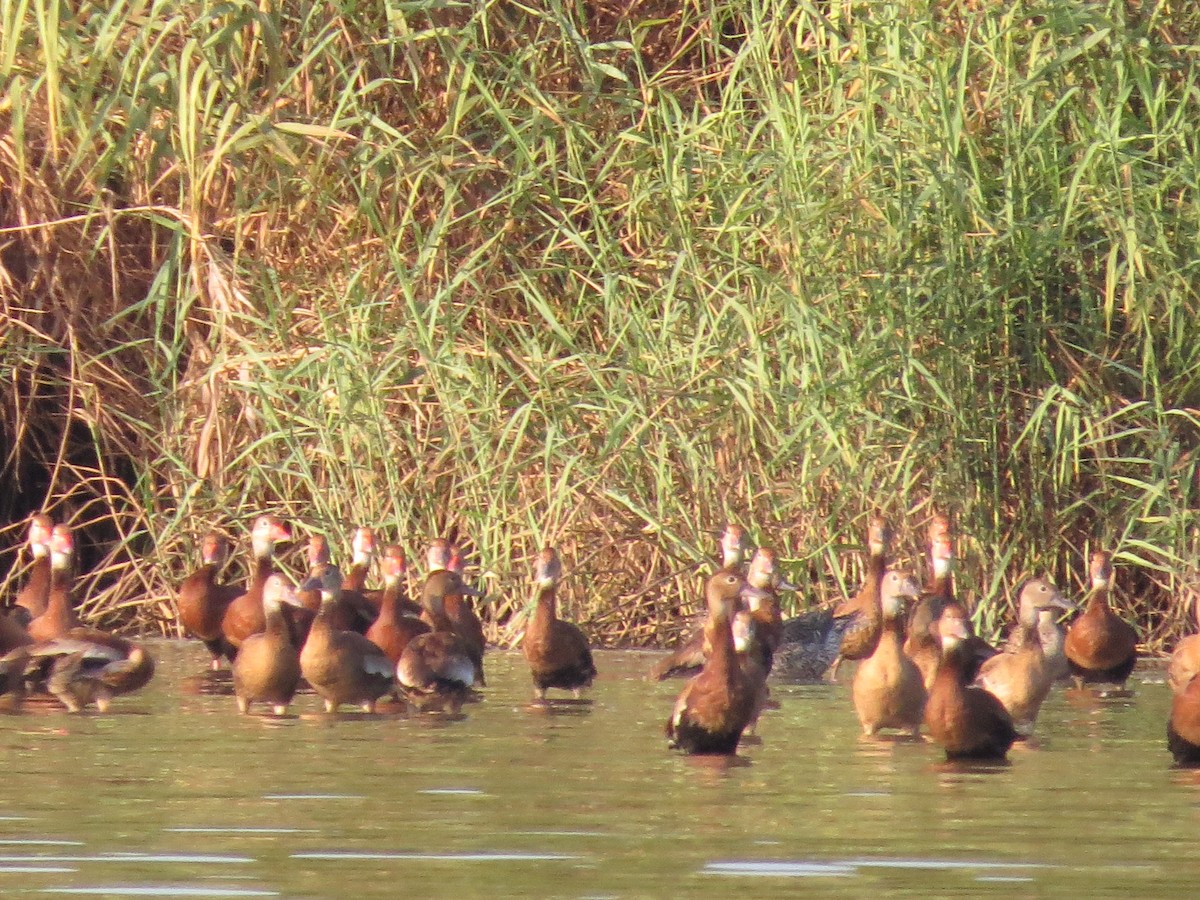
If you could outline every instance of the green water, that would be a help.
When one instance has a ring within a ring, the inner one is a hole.
[[[0,745],[5,775],[0,790],[0,893],[41,895],[251,897],[545,896],[558,897],[781,896],[804,892],[819,896],[1191,896],[1199,874],[1200,778],[1171,767],[1162,736],[1169,697],[1159,678],[1135,675],[1133,699],[1104,701],[1056,692],[1043,710],[1038,746],[1014,751],[1007,769],[948,768],[934,745],[860,740],[847,686],[775,686],[782,708],[763,717],[760,742],[743,748],[740,765],[716,769],[667,752],[660,728],[682,683],[650,684],[642,679],[652,657],[633,653],[598,653],[601,676],[589,705],[532,710],[527,672],[519,654],[489,653],[487,699],[456,721],[318,716],[315,697],[299,697],[299,717],[282,722],[236,716],[232,697],[206,693],[205,653],[193,644],[155,645],[160,673],[141,695],[119,699],[110,716],[28,713],[0,719]]]

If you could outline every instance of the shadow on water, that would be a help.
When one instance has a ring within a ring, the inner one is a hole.
[[[939,746],[904,736],[862,737],[846,685],[772,685],[780,708],[763,714],[757,733],[732,756],[686,757],[667,749],[661,726],[679,691],[679,682],[647,683],[645,654],[597,653],[602,678],[583,701],[559,697],[532,705],[525,661],[516,653],[489,654],[489,686],[469,714],[409,713],[404,703],[326,716],[315,695],[299,695],[287,717],[237,715],[227,672],[209,673],[202,647],[169,643],[156,646],[161,671],[144,693],[118,700],[111,715],[69,716],[51,706],[8,720],[0,735],[6,778],[0,781],[0,889],[52,895],[213,897],[572,896],[727,896],[734,878],[758,897],[792,893],[798,879],[816,879],[821,896],[1010,896],[1014,886],[1032,895],[1186,895],[1194,882],[1193,865],[1162,849],[1194,841],[1200,770],[1173,768],[1162,737],[1169,696],[1165,685],[1138,683],[1135,699],[1051,694],[1030,745],[1013,747],[1008,765],[944,761]],[[1138,816],[1111,815],[1121,797],[1137,797]]]

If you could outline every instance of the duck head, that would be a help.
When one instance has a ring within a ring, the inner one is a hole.
[[[868,524],[867,537],[867,545],[869,552],[872,556],[886,556],[889,552],[895,536],[891,525],[881,516],[876,515],[871,518]]]
[[[372,528],[364,526],[356,529],[352,539],[352,564],[359,565],[369,565],[375,553],[376,545],[375,534]]]
[[[539,554],[535,566],[534,580],[536,587],[540,590],[550,589],[556,586],[562,575],[562,565],[555,549],[551,547],[546,547]]]
[[[880,584],[880,601],[884,617],[893,620],[902,618],[905,612],[907,600],[916,599],[919,595],[919,587],[911,574],[906,571],[897,569],[889,569],[885,573]]]
[[[291,531],[283,521],[274,515],[262,515],[256,519],[252,528],[251,537],[252,548],[254,556],[259,559],[268,558],[273,555],[275,544],[291,540]]]
[[[1030,628],[1036,628],[1038,615],[1041,610],[1069,610],[1074,608],[1048,579],[1037,577],[1028,580],[1022,587],[1018,602],[1018,619],[1021,624]]]
[[[451,561],[452,553],[452,544],[443,538],[436,538],[431,543],[426,552],[427,569],[431,572],[448,569]]]
[[[400,546],[392,544],[385,547],[381,558],[381,569],[384,582],[389,585],[398,583],[407,571],[406,558],[403,550]]]
[[[1110,554],[1104,551],[1097,551],[1092,554],[1090,561],[1089,572],[1092,588],[1095,589],[1108,587],[1113,575],[1113,571]]]
[[[221,534],[214,532],[208,532],[201,541],[201,558],[203,564],[221,567],[227,562],[230,552],[230,545],[228,540]]]
[[[263,598],[264,610],[268,611],[279,610],[284,603],[294,606],[300,605],[295,588],[282,576],[278,574],[272,574],[265,582],[263,588]]]
[[[319,572],[307,579],[299,588],[303,591],[320,591],[322,604],[330,603],[340,598],[343,580],[343,575],[337,566],[330,564],[325,564],[320,568]]]
[[[309,574],[316,574],[321,567],[331,562],[331,555],[328,542],[324,535],[314,534],[309,539],[306,554]]]
[[[28,530],[27,544],[35,558],[45,557],[49,552],[49,544],[54,524],[51,518],[45,514],[36,514],[31,517]]]
[[[69,570],[73,564],[74,552],[74,542],[71,528],[65,524],[53,525],[48,544],[52,568],[58,570]]]

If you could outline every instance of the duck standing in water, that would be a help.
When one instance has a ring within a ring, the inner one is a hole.
[[[966,643],[970,633],[964,609],[955,603],[945,609],[937,625],[943,648],[943,657],[928,695],[925,712],[925,723],[933,739],[943,747],[948,759],[1004,759],[1009,749],[1018,736],[1011,717],[999,699],[982,687],[970,686],[974,657]]]
[[[409,702],[421,711],[447,709],[456,714],[471,694],[471,689],[479,674],[474,654],[456,631],[454,624],[445,613],[445,605],[457,596],[453,593],[439,594],[435,592],[427,596],[428,604],[422,615],[431,625],[431,632],[414,637],[406,646],[396,666],[396,676]],[[446,591],[460,590],[447,581]]]
[[[298,605],[294,589],[278,574],[268,577],[263,589],[263,604],[266,623],[264,631],[248,636],[244,641],[232,665],[233,686],[239,712],[247,715],[255,702],[268,703],[278,717],[285,715],[295,693],[301,676],[299,649],[294,645],[282,612],[283,604]]]
[[[218,577],[228,560],[230,549],[228,540],[218,533],[210,532],[201,541],[201,565],[180,584],[177,594],[178,619],[186,634],[202,641],[210,653],[212,670],[219,670],[222,659],[232,660],[236,652],[235,648],[226,640],[222,631],[222,622],[229,603],[245,592],[241,586],[219,583]]]
[[[33,558],[26,582],[18,593],[10,617],[24,629],[35,618],[44,613],[48,604],[51,582],[50,540],[54,524],[47,514],[35,514],[30,519],[26,544]]]
[[[1136,630],[1114,613],[1109,604],[1109,593],[1113,572],[1109,553],[1098,551],[1092,554],[1089,571],[1092,587],[1084,613],[1072,622],[1067,632],[1064,647],[1072,678],[1079,689],[1086,684],[1111,684],[1122,690],[1136,663],[1138,638]]]
[[[887,560],[894,537],[894,530],[882,517],[876,516],[869,521],[867,542],[868,556],[864,582],[858,594],[835,609],[832,616],[836,620],[845,620],[839,652],[827,674],[830,681],[836,682],[836,674],[842,660],[864,660],[874,652],[882,627],[882,617],[879,600],[880,583],[887,568]]]
[[[265,628],[262,600],[262,591],[268,577],[275,572],[273,562],[276,544],[291,540],[291,532],[287,525],[274,515],[262,515],[255,520],[251,533],[253,564],[250,578],[244,593],[232,600],[226,610],[222,620],[222,632],[226,641],[235,648],[239,648],[244,640],[252,634],[260,632]]]
[[[417,617],[421,609],[404,596],[401,584],[406,568],[406,561],[403,550],[397,545],[385,546],[381,560],[381,568],[385,586],[381,592],[378,616],[366,633],[366,637],[382,649],[394,665],[398,662],[404,650],[412,639],[431,630],[429,625]]]
[[[522,650],[531,670],[537,701],[544,701],[548,688],[570,690],[577,699],[582,688],[590,687],[597,673],[586,636],[575,624],[558,618],[556,592],[562,573],[562,565],[554,548],[545,548],[539,553],[534,578],[537,592],[535,609],[522,638]]]
[[[64,524],[53,525],[49,542],[51,573],[51,583],[46,607],[42,614],[30,621],[28,629],[29,636],[35,641],[46,641],[65,636],[72,629],[80,625],[74,609],[73,593],[74,573],[74,541],[70,527]]]
[[[880,598],[882,630],[874,652],[859,665],[853,683],[854,705],[865,734],[871,736],[884,727],[906,731],[915,737],[919,734],[925,708],[926,692],[920,670],[903,652],[906,612],[905,599],[917,599],[919,591],[916,582],[905,572],[893,569],[886,571],[880,583]]]
[[[433,541],[427,551],[428,573],[421,590],[422,619],[436,632],[446,625],[460,640],[462,646],[471,658],[474,669],[473,684],[486,687],[483,665],[486,641],[481,622],[466,600],[467,595],[482,596],[482,592],[468,585],[462,576],[462,559],[457,547],[447,540],[439,538]]]
[[[688,682],[677,701],[665,728],[671,746],[691,754],[733,754],[754,712],[757,686],[744,670],[735,652],[732,623],[740,599],[763,598],[764,592],[749,585],[738,571],[724,568],[709,578],[704,589],[710,615],[704,629],[710,651],[701,672]]]
[[[326,712],[333,713],[344,703],[359,706],[364,712],[373,713],[378,699],[393,690],[394,666],[382,650],[364,636],[354,631],[335,629],[332,624],[340,595],[343,576],[336,566],[326,565],[318,577],[305,582],[301,589],[318,589],[321,593],[321,609],[313,621],[299,658],[302,675],[323,699]]]
[[[955,602],[953,579],[954,542],[949,520],[945,515],[936,515],[928,527],[928,547],[929,579],[921,597],[913,607],[908,627],[904,651],[920,670],[926,690],[931,686],[943,652],[935,627],[946,605]]]
[[[1067,610],[1072,608],[1052,583],[1042,578],[1033,578],[1025,583],[1019,595],[1017,623],[1004,650],[984,662],[977,678],[977,684],[997,697],[1009,712],[1019,733],[1024,737],[1032,733],[1041,706],[1061,671],[1056,665],[1055,647],[1043,645],[1043,634],[1053,634],[1055,610]]]

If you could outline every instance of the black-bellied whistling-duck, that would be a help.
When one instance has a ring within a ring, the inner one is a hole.
[[[27,682],[52,694],[72,713],[80,712],[93,702],[101,713],[108,711],[111,698],[138,690],[150,680],[154,672],[154,660],[139,644],[97,629],[74,627],[58,638],[30,647],[25,677]]]
[[[873,735],[883,728],[899,729],[918,736],[923,719],[926,692],[920,670],[903,652],[905,622],[907,618],[906,598],[915,599],[918,595],[917,584],[908,573],[890,568],[880,580],[880,599],[882,620],[881,633],[874,652],[858,666],[852,686],[854,705],[865,734]]]
[[[1193,766],[1200,765],[1200,676],[1193,676],[1182,688],[1174,693],[1167,728],[1167,745],[1177,764],[1185,766]]]
[[[976,682],[997,697],[1009,712],[1019,733],[1026,736],[1032,732],[1040,708],[1056,679],[1054,658],[1048,658],[1042,643],[1043,612],[1053,624],[1054,610],[1072,608],[1052,583],[1042,578],[1033,578],[1025,583],[1019,595],[1017,623],[1004,650],[982,663]]]
[[[290,529],[275,515],[262,515],[255,520],[251,533],[252,555],[252,568],[245,592],[231,601],[222,620],[222,632],[226,640],[235,648],[240,647],[245,638],[264,629],[266,624],[262,604],[262,591],[267,578],[274,573],[273,560],[276,544],[292,539]]]
[[[373,528],[362,526],[356,529],[352,538],[352,555],[351,564],[346,573],[343,585],[343,593],[352,592],[358,594],[364,591],[371,564],[376,550],[375,534]]]
[[[27,545],[33,558],[26,582],[18,593],[14,603],[14,620],[24,627],[34,618],[44,613],[48,602],[51,583],[50,542],[53,526],[51,518],[45,514],[34,514],[30,520],[27,538]]]
[[[844,619],[848,621],[842,636],[839,651],[828,673],[829,680],[836,681],[836,674],[842,660],[863,660],[873,653],[881,632],[882,620],[879,598],[879,585],[886,568],[894,533],[889,523],[878,515],[869,521],[867,543],[868,555],[864,582],[856,596],[844,602],[832,611],[834,619]]]
[[[954,601],[952,566],[954,554],[953,538],[948,517],[937,514],[928,527],[928,545],[929,577],[921,597],[913,607],[909,622],[904,652],[917,666],[921,672],[926,691],[930,687],[942,655],[941,644],[934,627],[946,605]]]
[[[477,675],[477,665],[472,653],[460,636],[455,632],[453,624],[446,615],[442,601],[435,595],[430,595],[430,604],[422,614],[430,620],[433,630],[412,639],[405,648],[396,667],[396,676],[410,703],[422,710],[447,708],[456,713],[469,696]]]
[[[740,598],[761,597],[764,592],[749,585],[736,569],[722,569],[708,579],[704,590],[710,615],[706,624],[706,635],[710,650],[701,672],[689,681],[678,698],[665,729],[671,746],[692,754],[730,754],[735,752],[743,732],[753,716],[758,688],[739,661],[735,650],[732,623]]]
[[[944,748],[947,758],[1003,759],[1018,736],[1011,717],[999,699],[983,688],[970,685],[976,656],[965,643],[971,632],[965,612],[958,603],[946,606],[937,625],[943,648],[943,657],[926,701],[925,722],[932,738]]]
[[[306,548],[307,580],[318,579],[325,566],[331,563],[331,555],[327,539],[322,534],[314,534],[309,537]],[[297,590],[295,596],[298,603],[302,606],[315,612],[319,611],[321,603],[321,595],[320,590],[315,588],[308,590]]]
[[[374,712],[376,701],[394,688],[393,665],[381,649],[356,631],[334,629],[331,623],[341,589],[342,577],[336,566],[327,565],[318,578],[304,583],[303,588],[319,587],[322,599],[321,610],[313,622],[299,658],[303,676],[322,698],[327,712],[334,712],[343,704],[359,705],[366,713]]]
[[[394,664],[398,663],[404,649],[413,638],[430,631],[430,626],[415,615],[421,609],[403,596],[402,580],[406,570],[406,560],[402,549],[394,544],[384,548],[381,558],[381,567],[384,583],[378,616],[366,633],[366,637],[378,646]]]
[[[243,642],[232,665],[232,679],[239,712],[243,714],[249,713],[252,703],[259,702],[269,703],[277,716],[285,715],[295,693],[301,676],[299,649],[293,643],[282,613],[282,604],[297,605],[294,589],[279,575],[271,575],[264,584],[262,595],[266,625],[264,631],[248,636]]]
[[[1178,694],[1182,692],[1196,675],[1200,673],[1200,632],[1182,638],[1176,645],[1172,653],[1167,675],[1167,681],[1173,693]],[[1200,602],[1195,602],[1193,613],[1200,622]]]
[[[764,598],[750,598],[745,615],[754,622],[754,633],[761,646],[764,668],[769,673],[772,667],[774,653],[782,641],[783,633],[783,621],[778,594],[780,590],[794,591],[795,587],[785,580],[777,565],[775,551],[767,547],[759,547],[751,560],[746,577],[750,585],[764,592]]]
[[[439,628],[437,621],[443,617],[462,641],[475,665],[475,684],[486,685],[482,662],[487,642],[480,621],[465,599],[466,595],[481,596],[481,592],[467,584],[461,573],[462,560],[457,547],[443,539],[435,539],[427,550],[427,563],[430,570],[422,587],[422,617],[435,631]]]
[[[548,688],[571,690],[577,699],[582,688],[590,686],[597,673],[587,639],[577,625],[557,618],[556,593],[562,570],[561,563],[554,548],[544,548],[539,555],[534,576],[537,593],[535,610],[529,621],[522,640],[522,649],[531,670],[537,700],[544,700]]]
[[[1088,684],[1112,684],[1122,689],[1136,664],[1138,635],[1134,628],[1115,614],[1108,603],[1112,571],[1111,559],[1108,553],[1099,550],[1092,555],[1090,564],[1091,590],[1085,611],[1071,623],[1063,644],[1072,677],[1078,687]]]
[[[33,641],[47,641],[64,636],[70,630],[80,625],[74,609],[72,593],[74,578],[74,545],[71,530],[66,524],[57,524],[53,528],[49,544],[51,564],[51,586],[45,611],[39,616],[31,620],[27,630]]]
[[[228,559],[230,549],[228,540],[220,534],[210,532],[201,541],[201,566],[187,577],[179,586],[177,597],[179,620],[186,633],[202,641],[210,652],[212,670],[219,670],[221,658],[232,659],[236,651],[225,639],[221,629],[223,619],[230,602],[245,591],[241,585],[221,584],[217,578]]]

